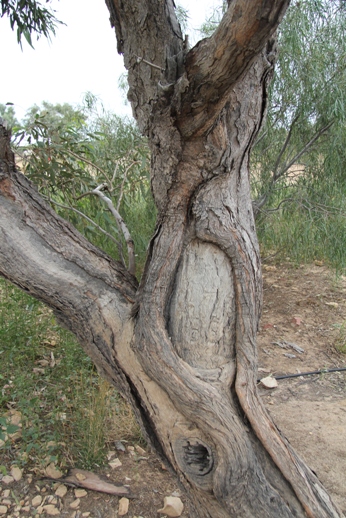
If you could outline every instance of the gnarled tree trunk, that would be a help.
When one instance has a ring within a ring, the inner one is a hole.
[[[128,272],[90,244],[46,205],[26,178],[15,171],[10,151],[2,144],[0,180],[0,273],[49,305],[63,322],[76,334],[84,348],[107,378],[119,388],[133,406],[148,440],[171,466],[184,486],[195,510],[194,515],[202,518],[235,517],[337,517],[341,515],[316,477],[295,453],[268,416],[256,391],[256,333],[261,310],[261,278],[259,254],[251,204],[248,166],[250,149],[265,114],[267,84],[272,72],[276,52],[274,34],[289,0],[231,0],[226,15],[213,37],[202,41],[189,51],[185,47],[175,15],[172,0],[137,0],[133,2],[107,0],[118,43],[129,72],[130,97],[135,116],[143,132],[148,136],[152,154],[152,190],[159,213],[156,231],[150,245],[146,267],[140,286]]]

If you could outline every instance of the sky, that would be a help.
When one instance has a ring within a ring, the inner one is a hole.
[[[131,115],[131,107],[125,105],[123,96],[118,88],[118,78],[124,71],[122,56],[117,55],[115,32],[110,26],[108,11],[104,0],[53,0],[50,5],[56,12],[56,17],[67,25],[59,25],[56,30],[56,36],[50,42],[43,37],[36,41],[36,36],[33,36],[34,51],[23,38],[22,51],[16,39],[16,33],[11,30],[9,20],[5,18],[0,19],[1,78],[0,83],[0,104],[13,103],[18,120],[22,119],[27,109],[35,104],[40,105],[43,100],[54,104],[67,102],[73,105],[81,104],[85,93],[89,91],[100,98],[106,108],[120,115]],[[213,4],[213,0],[184,0],[179,3],[189,10],[191,26],[196,28],[205,20]]]

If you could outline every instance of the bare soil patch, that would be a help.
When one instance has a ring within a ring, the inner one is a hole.
[[[346,366],[346,355],[337,351],[333,345],[340,336],[340,327],[346,320],[346,278],[336,279],[326,267],[316,265],[294,268],[288,265],[264,265],[264,304],[259,339],[259,378],[272,374],[276,376]],[[317,474],[343,512],[346,513],[346,372],[331,373],[280,380],[276,389],[269,390],[259,386],[264,403],[279,427],[299,453]],[[119,498],[92,491],[83,496],[75,509],[69,506],[77,500],[74,489],[70,487],[64,497],[55,496],[57,483],[42,479],[41,474],[24,470],[23,479],[5,484],[0,473],[0,506],[6,506],[6,518],[38,516],[38,509],[32,506],[33,497],[40,495],[45,504],[55,498],[54,506],[59,511],[59,515],[74,518],[114,518],[118,516]],[[115,452],[122,465],[114,469],[107,467],[99,471],[108,479],[121,485],[128,484],[134,497],[129,502],[128,517],[158,518],[157,510],[163,507],[163,497],[171,495],[180,496],[185,504],[186,500],[175,479],[164,469],[160,460],[152,453],[128,449]],[[276,344],[293,343],[305,351],[301,353],[290,347],[285,349]],[[11,469],[11,458],[0,455],[0,463]],[[186,506],[182,516],[188,518],[195,514]],[[41,516],[49,516],[44,510]]]

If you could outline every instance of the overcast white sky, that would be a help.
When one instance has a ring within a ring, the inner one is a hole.
[[[123,72],[122,57],[117,54],[115,34],[109,23],[109,14],[104,0],[53,0],[51,6],[56,12],[56,17],[65,22],[67,26],[58,26],[56,35],[50,43],[43,37],[37,42],[33,39],[35,51],[23,40],[23,52],[17,43],[15,32],[11,31],[8,19],[0,19],[0,47],[1,51],[0,68],[1,72],[0,89],[0,103],[13,102],[18,119],[22,118],[28,108],[45,100],[54,104],[67,102],[73,104],[80,104],[86,91],[90,91],[101,99],[106,107],[120,115],[131,113],[130,106],[126,107],[117,86],[119,76]],[[195,28],[200,26],[210,12],[214,0],[184,0],[179,3],[189,10],[191,26]]]

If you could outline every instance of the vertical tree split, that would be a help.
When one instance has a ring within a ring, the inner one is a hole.
[[[227,12],[213,36],[188,49],[176,19],[172,0],[106,0],[116,32],[118,51],[123,53],[129,79],[129,97],[139,127],[149,140],[152,156],[152,190],[158,210],[157,226],[149,248],[146,266],[140,285],[126,270],[88,242],[45,203],[28,180],[15,170],[5,127],[0,136],[0,273],[50,306],[61,321],[76,334],[82,345],[101,371],[129,400],[148,440],[176,473],[191,500],[195,516],[200,518],[337,517],[342,516],[317,478],[297,455],[270,419],[256,391],[257,365],[256,336],[261,310],[262,289],[260,263],[249,186],[249,152],[265,115],[268,85],[275,61],[275,33],[290,0],[230,0]]]

